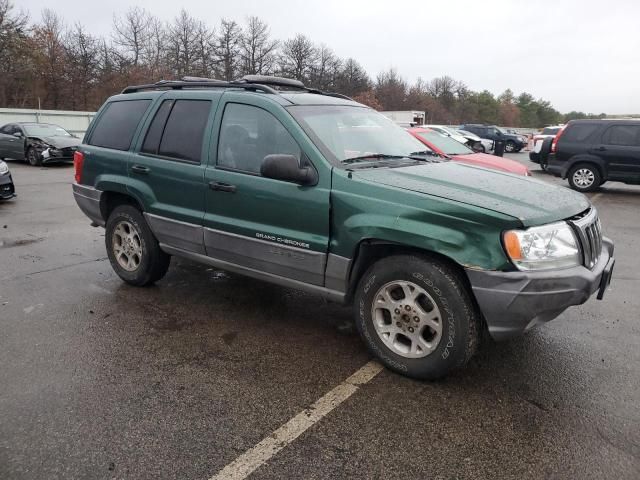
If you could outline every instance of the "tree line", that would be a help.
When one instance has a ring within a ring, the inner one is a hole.
[[[550,103],[525,92],[516,96],[510,89],[497,96],[488,91],[474,92],[462,82],[446,76],[409,83],[393,68],[372,78],[354,58],[339,58],[328,45],[317,44],[301,33],[284,40],[274,39],[268,25],[258,17],[248,16],[240,23],[231,19],[222,19],[213,27],[192,16],[183,8],[172,21],[162,21],[145,9],[134,7],[114,17],[111,34],[107,37],[92,35],[80,22],[68,26],[54,10],[44,9],[40,22],[32,22],[27,12],[16,9],[11,0],[0,0],[0,107],[81,110],[95,110],[111,95],[130,85],[191,76],[233,80],[249,74],[275,75],[302,80],[306,85],[323,90],[341,93],[379,110],[426,110],[429,123],[455,124],[473,122],[514,126],[539,127],[560,122],[564,118]]]

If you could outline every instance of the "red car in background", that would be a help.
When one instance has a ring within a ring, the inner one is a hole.
[[[499,170],[510,173],[526,176],[531,176],[530,171],[523,165],[513,160],[483,153],[476,153],[461,143],[449,137],[444,136],[436,131],[427,128],[417,127],[413,127],[406,130],[422,143],[438,154],[448,157],[455,161],[482,167]]]

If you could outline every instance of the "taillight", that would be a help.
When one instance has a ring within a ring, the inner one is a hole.
[[[81,180],[84,159],[84,155],[83,153],[79,151],[75,151],[74,154],[73,161],[74,159],[75,177],[75,182],[80,184]]]
[[[567,126],[563,126],[558,132],[552,141],[551,146],[551,152],[554,153],[556,152],[556,148],[557,142],[563,133],[566,127]]]

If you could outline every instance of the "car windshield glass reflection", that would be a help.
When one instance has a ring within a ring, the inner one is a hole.
[[[27,135],[27,136],[40,137],[51,137],[55,136],[62,137],[71,137],[72,135],[64,129],[56,125],[44,124],[32,124],[28,125],[23,125],[23,127]]]

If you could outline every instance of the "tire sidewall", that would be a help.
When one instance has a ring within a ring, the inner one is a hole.
[[[109,217],[106,226],[105,241],[108,257],[112,267],[119,277],[131,284],[144,284],[148,279],[152,261],[151,246],[154,238],[141,213],[133,207],[129,206],[116,207]],[[142,251],[142,256],[140,264],[135,271],[127,271],[120,266],[113,251],[113,233],[116,226],[120,221],[127,221],[131,223],[138,232],[141,241]]]
[[[32,166],[38,166],[42,163],[38,161],[37,154],[37,153],[33,147],[29,147],[27,150],[26,154],[27,162]],[[34,153],[35,153],[35,160],[33,163],[31,158]]]
[[[415,257],[399,257],[390,262],[383,261],[368,270],[361,279],[355,300],[356,314],[356,325],[360,334],[370,351],[383,363],[392,370],[411,377],[425,379],[435,379],[444,376],[451,370],[464,364],[467,357],[469,322],[473,321],[470,306],[464,301],[465,297],[461,291],[462,286],[453,278],[443,271],[437,263]],[[374,297],[380,287],[386,283],[400,280],[410,281],[424,288],[431,296],[440,310],[442,325],[442,335],[439,344],[433,352],[425,357],[415,359],[402,357],[389,349],[379,336],[374,327],[371,311]]]

